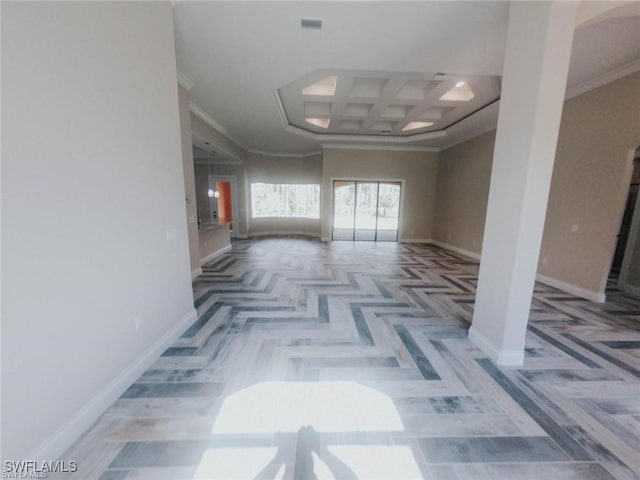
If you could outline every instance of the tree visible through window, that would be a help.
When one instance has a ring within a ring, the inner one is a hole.
[[[251,192],[252,217],[294,217],[319,219],[320,206],[319,208],[320,186],[317,184],[283,184],[251,183]]]

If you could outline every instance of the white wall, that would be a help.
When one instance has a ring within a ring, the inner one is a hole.
[[[170,3],[42,3],[3,3],[2,8],[2,127],[2,325],[2,430],[4,459],[54,459],[125,389],[172,338],[194,318],[185,212],[172,14]]]
[[[191,114],[189,108],[189,92],[182,86],[178,86],[181,135],[182,156],[187,220],[188,224],[188,231],[190,262],[192,276],[200,273],[200,258],[198,228],[198,214],[197,209],[196,186],[191,129]]]

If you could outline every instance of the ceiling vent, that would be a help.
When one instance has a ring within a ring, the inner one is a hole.
[[[320,20],[308,19],[301,19],[301,28],[306,29],[321,29],[322,27],[322,21]]]

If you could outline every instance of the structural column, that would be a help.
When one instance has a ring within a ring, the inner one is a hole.
[[[481,261],[473,322],[468,337],[497,363],[503,365],[521,365],[524,358],[524,340],[535,279],[564,96],[574,28],[577,2],[514,2],[510,5],[502,88]]]

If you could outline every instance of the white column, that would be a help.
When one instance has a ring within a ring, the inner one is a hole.
[[[468,337],[497,363],[503,365],[521,365],[524,358],[524,341],[536,272],[563,103],[573,35],[577,2],[515,2],[510,5],[502,88],[481,261],[473,322]]]

